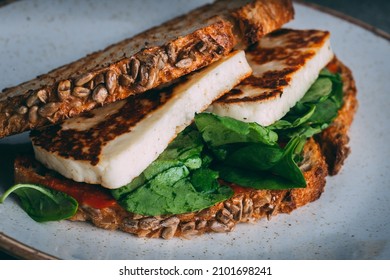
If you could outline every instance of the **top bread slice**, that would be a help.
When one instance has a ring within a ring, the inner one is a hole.
[[[48,73],[14,87],[3,90],[0,95],[0,138],[61,121],[97,107],[143,92],[174,80],[184,75],[213,63],[227,54],[234,48],[240,48],[255,42],[264,35],[280,27],[293,18],[294,12],[291,0],[241,0],[237,1],[219,0],[212,4],[206,5],[135,36],[112,45],[103,50],[92,53],[76,61],[53,70]]]

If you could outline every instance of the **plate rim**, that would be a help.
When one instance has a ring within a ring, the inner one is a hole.
[[[7,235],[0,231],[0,250],[16,258],[20,258],[34,260],[57,260],[58,258],[42,251],[27,245]]]
[[[28,245],[9,236],[0,231],[0,251],[19,259],[34,260],[59,260],[60,258],[56,257],[45,252]],[[363,21],[339,11],[314,3],[310,3],[306,1],[302,0],[293,0],[294,3],[311,8],[311,9],[334,16],[334,17],[339,18],[347,22],[351,23],[372,33],[386,40],[390,41],[390,34],[383,30]],[[8,5],[19,1],[17,0],[5,0],[2,2],[0,2],[0,9]]]

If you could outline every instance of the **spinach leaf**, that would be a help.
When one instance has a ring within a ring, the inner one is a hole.
[[[145,215],[154,215],[177,214],[196,211],[204,209],[229,198],[233,192],[229,187],[221,186],[218,182],[218,173],[208,168],[213,158],[203,152],[204,143],[200,134],[192,125],[177,136],[160,156],[138,177],[129,184],[121,188],[112,191],[113,196],[118,200],[119,204],[128,211]]]
[[[144,186],[137,189],[130,193],[118,201],[128,211],[145,215],[156,215],[177,214],[198,211],[211,206],[232,196],[233,192],[230,187],[220,186],[215,190],[211,192],[200,192],[196,189],[188,176],[179,180],[172,185],[168,184],[157,184],[149,183]],[[209,178],[202,178],[203,182],[209,181],[214,186],[208,187],[203,185],[201,187],[212,190],[217,184],[214,175]],[[205,173],[201,176],[208,176]],[[213,173],[213,172],[207,174],[209,175]]]
[[[247,169],[237,167],[222,165],[218,165],[217,168],[219,172],[221,178],[229,182],[233,182],[238,185],[243,187],[247,187],[260,190],[262,189],[275,190],[279,190],[295,188],[302,187],[302,185],[294,183],[281,177],[266,171],[255,171]]]
[[[331,93],[333,84],[331,80],[327,77],[320,76],[313,84],[300,101],[300,103],[318,103],[324,101]]]
[[[338,111],[342,105],[343,92],[342,91],[342,81],[340,75],[331,73],[325,69],[321,71],[319,77],[304,96],[282,119],[267,127],[277,133],[281,139],[286,140],[296,137],[310,137],[318,133],[327,128],[337,115]]]
[[[305,142],[305,138],[293,138],[283,149],[276,146],[271,149],[264,149],[262,145],[254,144],[250,144],[250,153],[238,153],[233,157],[227,157],[227,160],[217,163],[214,167],[220,172],[220,177],[226,181],[237,184],[242,186],[246,186],[257,189],[284,189],[306,187],[306,182],[304,176],[294,160],[295,156],[300,154]],[[266,166],[261,161],[268,157],[272,158],[273,162]]]
[[[0,198],[0,204],[12,193],[15,193],[20,200],[21,206],[28,215],[37,222],[53,221],[65,219],[72,217],[76,212],[78,208],[78,204],[76,200],[67,194],[43,187],[38,185],[28,184],[17,184],[6,191]]]
[[[299,168],[295,161],[295,157],[300,155],[303,149],[304,145],[307,139],[303,137],[297,137],[290,140],[283,150],[283,155],[280,161],[279,161],[270,169],[271,173],[277,175],[294,183],[295,187],[306,187],[306,182],[302,172]]]
[[[219,184],[217,180],[218,180],[219,176],[218,172],[215,171],[208,168],[201,168],[196,170],[191,174],[191,178],[190,180],[196,191],[202,193],[209,193],[218,192]]]
[[[120,188],[113,190],[112,193],[115,199],[119,199],[122,195],[126,196],[130,192],[144,185],[159,174],[173,168],[179,168],[173,170],[180,170],[180,168],[186,169],[188,174],[189,170],[200,168],[203,164],[203,160],[201,154],[204,145],[198,132],[192,127],[188,127],[176,137],[158,158],[153,162],[137,177],[128,184]]]
[[[224,147],[226,156],[222,162],[226,165],[239,167],[244,166],[248,169],[255,170],[268,170],[271,168],[281,160],[283,155],[283,150],[277,145],[266,145],[262,143],[240,143],[236,144],[232,144]]]
[[[221,117],[211,113],[200,113],[195,116],[195,124],[197,128],[202,135],[203,139],[209,146],[216,147],[232,143],[251,142],[259,142],[271,145],[276,144],[279,136],[273,131],[255,123],[247,123],[228,117]]]
[[[268,127],[270,129],[275,130],[279,130],[295,128],[307,123],[314,113],[316,109],[316,105],[311,105],[305,106],[298,103],[294,108],[290,110],[290,112],[281,119]]]
[[[244,186],[255,187],[267,189],[283,189],[297,187],[304,187],[306,183],[302,173],[294,160],[297,154],[301,153],[306,138],[297,137],[290,140],[283,150],[276,142],[278,137],[274,132],[255,123],[246,123],[226,117],[222,117],[211,114],[202,113],[195,116],[195,122],[215,160],[211,167],[220,172],[220,177],[226,181]],[[310,111],[308,119],[315,111]],[[225,135],[218,135],[223,132]]]

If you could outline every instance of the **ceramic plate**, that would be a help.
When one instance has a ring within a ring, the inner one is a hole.
[[[360,107],[350,133],[352,153],[338,176],[328,178],[325,192],[320,199],[287,215],[276,215],[271,221],[263,220],[253,224],[239,224],[234,232],[226,234],[208,234],[191,239],[153,240],[139,238],[117,231],[107,231],[85,224],[66,221],[37,224],[24,213],[12,197],[0,206],[0,247],[24,258],[101,259],[390,259],[390,253],[390,155],[389,140],[390,98],[388,91],[390,64],[390,44],[386,39],[347,21],[304,5],[296,4],[296,19],[287,26],[298,28],[331,30],[333,49],[340,59],[352,69],[357,84]],[[206,1],[79,1],[19,1],[0,8],[0,88],[13,86],[85,55],[185,12]],[[12,183],[12,156],[24,148],[28,139],[26,134],[0,139],[0,192],[4,192]]]

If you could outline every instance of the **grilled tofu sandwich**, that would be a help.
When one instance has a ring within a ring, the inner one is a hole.
[[[337,59],[330,48],[330,34],[326,31],[281,29],[270,19],[267,26],[274,30],[268,34],[255,35],[243,26],[244,20],[238,26],[247,39],[241,41],[206,67],[149,90],[83,113],[54,125],[34,129],[31,133],[34,154],[18,156],[15,161],[15,184],[0,198],[0,202],[13,192],[20,198],[22,206],[32,218],[38,221],[69,219],[73,221],[89,221],[98,227],[113,230],[117,229],[142,237],[154,237],[168,239],[174,237],[187,237],[208,232],[227,232],[233,230],[238,223],[271,217],[279,213],[287,213],[319,198],[324,189],[327,174],[337,174],[349,152],[348,131],[357,107],[356,90],[351,71]],[[287,18],[277,14],[284,10],[291,11],[290,1],[254,1],[233,14],[237,18],[258,6],[273,5],[281,4],[280,9],[264,14],[256,14],[258,9],[252,10],[251,17],[268,19]]]

